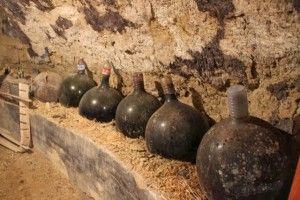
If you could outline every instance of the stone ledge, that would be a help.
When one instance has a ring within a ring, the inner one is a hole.
[[[139,176],[122,166],[122,163],[112,154],[100,146],[95,144],[88,138],[72,132],[59,126],[43,117],[36,114],[31,114],[31,128],[34,147],[38,149],[43,153],[65,174],[80,188],[88,193],[96,199],[162,199],[161,195],[149,190],[136,179],[141,180]]]

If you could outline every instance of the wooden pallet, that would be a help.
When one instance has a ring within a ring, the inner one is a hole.
[[[0,95],[9,98],[19,101],[19,112],[20,130],[20,134],[21,138],[19,142],[11,137],[9,132],[5,130],[0,128],[0,144],[16,152],[24,152],[30,149],[32,145],[31,142],[30,124],[29,113],[29,108],[31,101],[29,97],[29,85],[24,83],[19,83],[19,96],[13,95],[8,93],[0,92]]]
[[[5,147],[15,152],[17,152],[22,153],[26,151],[27,150],[23,148],[19,143],[20,142],[11,137],[9,132],[7,130],[3,129],[0,128],[0,144]]]

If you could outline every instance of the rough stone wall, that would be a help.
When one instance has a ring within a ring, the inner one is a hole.
[[[146,73],[146,89],[155,94],[159,94],[159,82],[163,73],[172,73],[180,96],[182,101],[201,107],[199,100],[199,93],[202,98],[204,108],[212,118],[219,120],[227,116],[225,91],[230,84],[238,83],[246,85],[249,90],[250,111],[253,115],[258,116],[270,121],[292,117],[299,111],[300,92],[300,21],[299,17],[300,7],[298,0],[270,0],[260,1],[238,0],[95,0],[1,0],[0,5],[1,28],[0,41],[0,64],[36,68],[49,69],[61,72],[72,72],[75,61],[80,57],[84,57],[92,72],[98,76],[100,67],[108,60],[114,65],[116,73],[122,75],[122,80],[118,75],[118,84],[126,94],[130,91],[131,82],[128,78],[132,71],[142,71]],[[45,52],[45,48],[49,49],[49,54]]]

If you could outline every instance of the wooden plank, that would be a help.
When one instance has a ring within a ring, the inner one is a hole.
[[[15,139],[11,136],[12,134],[8,131],[4,129],[0,128],[0,135],[5,138],[9,140],[10,142],[14,143],[19,146],[20,146],[20,145],[19,141]]]
[[[21,123],[25,123],[28,124],[29,122],[29,117],[28,113],[23,115],[22,116],[20,112],[20,121]]]
[[[22,98],[18,96],[14,95],[8,93],[0,92],[0,96],[1,95],[15,99],[19,101],[32,102],[32,100],[28,98]],[[21,93],[24,94],[26,93]]]
[[[29,85],[25,83],[20,82],[19,85],[19,91],[29,92]]]
[[[29,130],[28,124],[26,123],[21,123],[20,126],[20,130]]]
[[[29,102],[20,101],[19,104],[20,113],[23,115],[20,114],[20,130],[21,138],[20,142],[23,147],[25,148],[29,148],[31,145],[30,123],[29,119]],[[24,83],[19,83],[19,97],[22,99],[29,99],[29,85],[28,85]]]
[[[5,147],[15,152],[22,153],[26,151],[21,147],[13,143],[12,143],[6,139],[4,137],[0,136],[0,144]]]

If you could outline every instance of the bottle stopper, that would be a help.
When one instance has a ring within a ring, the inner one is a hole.
[[[110,76],[111,72],[111,68],[109,67],[103,67],[102,70],[102,75],[105,75]]]
[[[143,74],[141,73],[136,72],[135,74],[134,72],[133,79],[133,83],[136,84],[142,82],[143,82]]]
[[[229,87],[227,91],[228,101],[229,115],[234,118],[238,119],[239,118],[247,117],[248,115],[248,105],[247,92],[245,87],[241,85],[236,85]]]
[[[85,70],[86,66],[86,64],[84,60],[82,59],[80,59],[77,65],[77,69],[80,71],[81,71]]]

